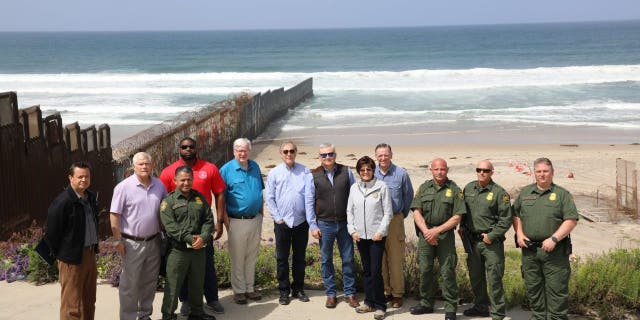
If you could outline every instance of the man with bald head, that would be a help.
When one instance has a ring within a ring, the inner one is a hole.
[[[448,179],[448,169],[446,161],[441,158],[436,158],[431,163],[430,169],[433,179],[424,182],[419,188],[411,204],[417,233],[419,238],[418,247],[418,260],[421,277],[420,290],[420,303],[410,309],[411,314],[418,315],[434,312],[435,294],[435,279],[433,274],[434,262],[437,257],[440,267],[442,295],[445,301],[445,320],[455,320],[456,316],[458,296],[458,287],[456,281],[455,270],[457,263],[457,256],[455,248],[455,236],[453,231],[466,213],[462,190],[452,180]]]
[[[505,299],[502,279],[504,274],[504,247],[505,233],[511,227],[512,219],[510,197],[506,191],[492,180],[494,168],[491,162],[487,160],[482,160],[476,165],[477,180],[468,183],[464,189],[464,198],[467,212],[460,226],[468,231],[460,234],[470,237],[471,249],[467,257],[467,263],[471,285],[474,293],[474,306],[462,312],[465,316],[478,317],[486,317],[490,316],[494,319],[503,319],[505,315]],[[489,287],[490,293],[486,292]]]

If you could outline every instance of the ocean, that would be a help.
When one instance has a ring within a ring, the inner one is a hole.
[[[356,29],[232,31],[146,32],[70,32],[0,33],[0,92],[17,91],[20,108],[39,105],[45,115],[59,111],[65,123],[77,121],[83,126],[105,123],[112,125],[151,125],[241,92],[255,93],[281,87],[288,88],[309,77],[313,77],[315,97],[293,110],[279,123],[281,130],[295,136],[297,131],[412,127],[443,130],[472,127],[490,131],[496,128],[530,128],[549,126],[569,128],[602,128],[619,132],[640,132],[640,21],[612,22]]]

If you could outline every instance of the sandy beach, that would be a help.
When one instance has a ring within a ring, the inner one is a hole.
[[[317,167],[320,162],[317,155],[319,143],[327,141],[335,144],[339,163],[354,166],[357,158],[366,155],[373,156],[375,145],[380,142],[390,142],[393,148],[393,162],[408,171],[415,189],[431,176],[426,166],[434,157],[444,157],[450,166],[449,177],[461,186],[476,178],[474,170],[477,161],[484,159],[490,159],[495,167],[494,180],[501,185],[513,196],[524,186],[534,181],[532,176],[527,174],[534,159],[543,156],[550,158],[555,166],[555,182],[573,192],[580,211],[598,208],[605,213],[599,223],[581,219],[572,236],[574,243],[574,254],[582,256],[597,254],[615,248],[629,247],[640,248],[640,227],[637,222],[615,211],[616,158],[621,158],[640,163],[640,146],[629,144],[597,144],[551,143],[545,144],[523,143],[499,143],[486,135],[476,134],[474,138],[479,141],[488,140],[493,144],[469,143],[466,139],[451,137],[447,144],[420,143],[421,137],[401,133],[353,135],[343,132],[334,132],[326,135],[297,136],[292,139],[298,144],[297,161],[309,167]],[[241,306],[232,303],[231,290],[221,290],[221,301],[227,311],[217,319],[322,319],[335,316],[340,319],[370,319],[371,315],[358,315],[343,302],[334,310],[324,308],[324,293],[320,291],[309,291],[311,303],[294,301],[288,306],[278,306],[276,294],[267,295],[262,302]],[[0,319],[19,319],[56,318],[59,306],[59,287],[58,283],[36,286],[23,282],[10,283],[0,282],[0,290],[2,294]],[[253,156],[266,175],[272,167],[282,162],[277,151],[281,142],[290,139],[285,133],[272,136],[266,135],[254,140]],[[98,287],[97,319],[116,319],[118,311],[117,289],[101,283]],[[389,310],[387,319],[413,319],[408,308],[417,302],[410,296],[402,308]],[[262,236],[265,240],[273,236],[273,221],[267,210],[263,226]],[[528,312],[515,308],[506,313],[512,319],[527,319]],[[153,319],[159,319],[162,293],[158,293],[154,302]],[[405,221],[408,238],[414,241],[413,220],[409,216]],[[437,313],[420,318],[425,319],[439,319],[443,317],[442,302],[438,303]],[[123,137],[127,132],[114,132],[114,136]],[[513,242],[508,240],[505,247],[514,248]],[[459,315],[468,306],[462,305],[458,310]],[[512,239],[513,234],[511,230],[506,239]],[[570,172],[574,178],[567,177]],[[226,241],[226,235],[220,241]],[[310,236],[310,242],[316,241]],[[520,172],[516,166],[523,168]]]

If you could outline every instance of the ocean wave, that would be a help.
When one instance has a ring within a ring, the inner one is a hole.
[[[282,87],[288,88],[309,77],[314,77],[314,90],[321,92],[350,91],[387,91],[396,92],[483,89],[501,87],[550,86],[628,82],[640,82],[640,65],[599,65],[597,66],[545,67],[525,69],[496,69],[488,68],[428,70],[384,71],[314,72],[310,73],[288,72],[254,72],[250,73],[234,72],[203,73],[113,73],[41,74],[0,74],[0,88],[30,92],[55,92],[113,94],[150,93],[205,94],[209,93],[226,94],[247,90],[253,92]]]

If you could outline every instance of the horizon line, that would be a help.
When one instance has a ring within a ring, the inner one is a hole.
[[[618,22],[616,23],[633,22],[640,22],[640,18],[636,19],[591,20],[561,21],[522,22],[494,23],[458,24],[411,25],[381,26],[364,26],[350,27],[346,26],[324,27],[310,27],[298,28],[294,27],[286,28],[258,28],[236,29],[199,29],[195,28],[191,29],[137,29],[119,30],[115,29],[91,30],[76,30],[72,29],[44,30],[40,29],[28,30],[0,30],[0,33],[60,33],[64,32],[73,33],[107,33],[130,32],[235,32],[258,31],[284,31],[345,30],[382,29],[424,28],[455,27],[477,27],[500,26],[529,25],[573,24],[597,23]]]

